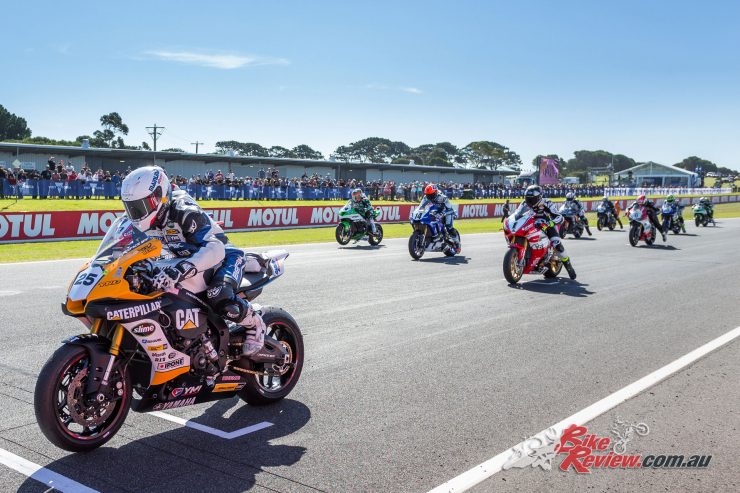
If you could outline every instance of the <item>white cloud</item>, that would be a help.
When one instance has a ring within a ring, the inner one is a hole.
[[[373,90],[388,90],[405,92],[411,94],[423,94],[423,91],[421,89],[414,87],[398,87],[390,86],[383,84],[371,83],[364,86],[366,89]]]
[[[209,54],[196,52],[155,50],[144,53],[150,57],[162,60],[228,70],[250,66],[269,65],[285,65],[289,63],[287,59],[234,54]]]

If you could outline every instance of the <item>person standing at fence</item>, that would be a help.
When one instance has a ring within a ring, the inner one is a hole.
[[[503,222],[510,214],[510,200],[507,198],[502,208],[502,217],[501,222]]]

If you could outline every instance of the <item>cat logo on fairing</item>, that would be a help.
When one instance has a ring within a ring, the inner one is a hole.
[[[188,330],[196,328],[200,325],[199,322],[199,316],[200,308],[189,308],[191,309],[179,310],[176,311],[176,325],[179,330]]]
[[[132,331],[135,335],[142,336],[148,336],[152,334],[157,329],[154,325],[150,323],[145,323],[137,326],[132,329]]]

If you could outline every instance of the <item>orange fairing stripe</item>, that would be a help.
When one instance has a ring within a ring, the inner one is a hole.
[[[159,385],[169,381],[178,376],[189,371],[189,366],[179,368],[164,372],[155,372],[154,376],[151,381],[150,385]]]

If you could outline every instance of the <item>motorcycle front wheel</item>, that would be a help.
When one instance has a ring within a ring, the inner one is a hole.
[[[602,229],[604,224],[604,220],[601,218],[600,217],[597,221],[597,228],[600,232]]]
[[[125,420],[131,404],[132,388],[129,374],[120,375],[121,368],[115,364],[109,381],[121,383],[116,397],[112,398],[105,397],[102,401],[87,400],[84,394],[88,373],[91,363],[87,348],[75,345],[64,345],[55,352],[43,367],[37,380],[34,395],[34,406],[36,418],[41,431],[53,444],[62,449],[74,452],[86,452],[102,446],[116,434]]]
[[[698,227],[700,226],[702,222],[701,220],[701,216],[695,216],[695,223],[696,227]]]
[[[631,226],[629,234],[629,242],[631,246],[636,247],[639,241],[641,234],[641,226],[636,223]]]
[[[425,249],[425,235],[421,232],[415,230],[410,237],[408,245],[409,252],[412,258],[416,260],[420,259],[424,255]]]
[[[505,279],[511,284],[515,284],[519,282],[523,275],[523,268],[519,268],[518,263],[518,250],[514,248],[510,248],[505,254],[503,262],[503,271]]]
[[[337,242],[341,245],[347,245],[351,238],[350,227],[344,223],[340,223],[336,228],[335,233],[335,237]]]
[[[238,393],[239,397],[250,405],[260,406],[270,404],[283,399],[290,393],[297,383],[301,373],[304,359],[304,345],[301,331],[295,319],[283,309],[272,307],[263,307],[261,315],[266,327],[266,337],[270,337],[281,343],[291,356],[286,371],[280,375],[255,375],[247,380],[246,384]]]

